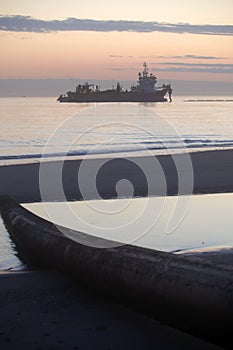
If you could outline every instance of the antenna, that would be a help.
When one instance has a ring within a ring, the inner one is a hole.
[[[143,76],[146,77],[147,77],[148,73],[147,63],[145,61],[143,64],[144,69],[143,72]]]

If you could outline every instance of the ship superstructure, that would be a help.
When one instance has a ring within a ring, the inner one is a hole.
[[[149,75],[149,70],[148,70],[146,62],[145,61],[143,65],[144,69],[142,73],[140,71],[138,74],[138,87],[139,91],[146,93],[151,93],[155,91],[156,91],[156,89],[155,84],[157,83],[157,79],[155,75],[151,73]]]
[[[108,90],[101,90],[99,86],[94,84],[84,83],[77,86],[75,91],[69,91],[65,94],[60,95],[57,100],[61,102],[129,102],[165,102],[168,100],[164,96],[168,94],[169,102],[173,101],[171,100],[172,89],[170,84],[164,84],[160,87],[156,87],[157,79],[155,75],[149,72],[146,62],[144,62],[143,67],[144,67],[143,71],[138,73],[137,85],[131,86],[130,90],[124,90],[118,82],[116,87]]]

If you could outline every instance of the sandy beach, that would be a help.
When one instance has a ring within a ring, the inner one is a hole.
[[[79,286],[74,286],[70,280],[53,272],[24,272],[22,273],[4,273],[0,275],[1,293],[0,343],[4,349],[22,348],[27,349],[122,349],[130,348],[137,349],[178,349],[182,348],[197,349],[217,349],[217,347],[161,324],[157,321],[148,318],[102,297],[91,291]],[[223,151],[200,152],[190,154],[193,166],[194,184],[193,193],[199,194],[233,192],[233,186],[232,178],[233,172],[233,150]],[[33,202],[41,200],[39,181],[39,163],[20,165],[0,166],[0,194],[10,195],[20,202]],[[127,162],[127,159],[109,159],[97,176],[97,188],[102,197],[107,198],[117,197],[116,184],[121,178],[126,178],[134,185],[134,196],[147,196],[147,183],[143,175],[132,162]],[[82,196],[77,181],[77,174],[81,160],[65,160],[63,168],[63,183],[64,191],[68,200],[81,200]],[[182,161],[183,154],[172,156],[161,156],[157,157],[165,175],[168,195],[176,195],[178,191],[178,178],[174,160]],[[47,198],[52,201],[63,200],[57,192],[52,179],[48,177],[50,191]],[[162,191],[155,175],[151,195],[160,195]],[[60,166],[60,162],[47,162],[48,170],[56,171]],[[98,167],[98,159],[87,161]],[[143,159],[139,158],[139,162],[151,162],[151,158]],[[90,200],[96,198],[94,192],[89,191]],[[187,194],[184,187],[182,194]],[[127,191],[120,195],[127,196]]]
[[[233,192],[233,183],[232,179],[233,175],[233,150],[225,150],[223,151],[210,151],[190,153],[194,180],[193,194],[199,194]],[[96,179],[96,184],[100,195],[104,198],[112,198],[117,197],[116,186],[117,182],[122,179],[127,179],[133,184],[134,190],[134,196],[146,196],[148,192],[147,184],[147,180],[140,169],[132,161],[142,164],[149,169],[154,160],[149,157],[136,157],[127,162],[127,158],[105,158],[105,164],[100,170]],[[0,195],[6,194],[13,197],[20,202],[32,202],[41,201],[39,182],[40,163],[34,163],[30,164],[0,166]],[[189,190],[184,187],[180,191],[179,184],[175,162],[182,163],[187,156],[182,154],[177,154],[172,157],[168,155],[157,156],[156,158],[161,166],[167,186],[166,195],[172,195],[181,194],[190,194]],[[78,171],[82,160],[66,160],[62,166],[62,183],[65,195],[68,200],[78,200],[82,199],[77,179]],[[48,174],[46,199],[50,201],[63,201],[64,199],[57,191],[55,176],[49,177],[49,173],[54,174],[61,168],[61,163],[55,161],[53,162],[46,162],[46,170]],[[150,193],[150,195],[163,195],[164,193],[155,171]],[[99,164],[99,159],[91,159],[85,161],[94,169],[98,168]],[[90,189],[88,193],[88,199],[96,199],[96,193]],[[190,177],[190,169],[182,168],[182,174]],[[122,197],[127,197],[128,192],[121,192]]]
[[[140,314],[112,301],[111,300],[81,286],[74,285],[71,280],[56,272],[42,272],[0,273],[0,306],[1,310],[0,325],[0,347],[5,350],[12,349],[64,349],[95,350],[144,349],[158,349],[165,350],[169,349],[216,350],[221,348],[174,329]]]

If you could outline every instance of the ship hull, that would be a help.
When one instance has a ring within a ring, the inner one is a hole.
[[[74,92],[66,95],[62,95],[58,97],[58,102],[72,102],[76,103],[91,102],[167,102],[167,98],[164,96],[168,93],[167,89],[163,89],[151,93],[135,92],[120,92],[118,93],[114,91],[112,92],[106,91],[95,93],[79,94]]]

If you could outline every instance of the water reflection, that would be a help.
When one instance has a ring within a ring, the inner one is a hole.
[[[233,246],[233,219],[232,215],[233,203],[233,194],[216,194],[212,195],[206,195],[192,196],[188,210],[185,214],[179,226],[171,233],[167,234],[167,224],[177,198],[175,197],[166,197],[165,203],[161,214],[152,227],[146,231],[142,237],[133,242],[133,244],[159,250],[168,251],[173,251],[204,247]],[[144,204],[147,198],[134,198],[129,206],[128,199],[108,200],[108,211],[106,214],[102,211],[96,211],[97,201],[76,202],[62,203],[42,203],[26,204],[23,206],[42,217],[51,220],[57,224],[68,227],[72,229],[109,239],[127,243],[131,243],[135,236],[139,237],[143,230],[145,230],[145,222],[141,222],[137,220],[135,226],[128,226],[127,221],[133,222],[133,219],[137,216]],[[164,198],[154,197],[150,203],[150,215],[153,215],[153,211],[161,205],[160,201],[164,201]],[[117,211],[115,207],[119,205],[126,210]],[[120,227],[120,230],[114,230],[115,227]],[[111,208],[113,214],[109,215]]]

